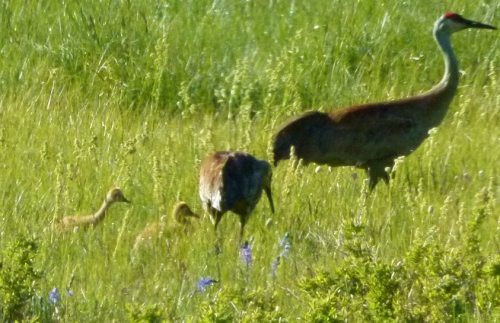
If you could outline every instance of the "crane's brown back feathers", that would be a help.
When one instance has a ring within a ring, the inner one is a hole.
[[[225,212],[230,210],[238,214],[247,214],[252,211],[261,194],[264,185],[269,185],[271,174],[271,169],[269,164],[265,161],[259,160],[246,153],[240,152],[234,152],[220,151],[206,157],[202,163],[200,171],[200,196],[204,204],[221,212]]]
[[[384,159],[390,157],[397,157],[399,153],[405,153],[415,148],[425,137],[427,132],[425,129],[419,130],[419,125],[414,116],[406,110],[402,108],[398,101],[391,104],[385,103],[357,106],[328,113],[314,112],[309,112],[285,124],[276,134],[273,149],[275,166],[280,160],[289,159],[291,145],[295,147],[295,153],[297,157],[303,159],[306,164],[312,162],[334,166],[343,166],[347,165],[360,166],[366,165],[368,161]],[[404,148],[396,143],[405,141]],[[412,144],[407,144],[411,140]]]
[[[202,162],[200,169],[199,193],[204,207],[211,215],[214,221],[216,227],[224,213],[228,211],[232,211],[240,216],[241,228],[241,233],[250,214],[254,209],[260,198],[264,189],[268,197],[272,211],[274,212],[274,207],[271,194],[271,182],[272,172],[270,164],[266,161],[257,159],[249,154],[242,152],[222,151],[218,151],[207,156]]]

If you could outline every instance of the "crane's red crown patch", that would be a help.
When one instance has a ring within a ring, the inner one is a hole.
[[[444,15],[445,18],[450,19],[459,19],[463,18],[458,14],[453,12],[446,12]]]

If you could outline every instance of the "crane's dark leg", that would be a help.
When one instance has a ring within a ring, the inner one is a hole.
[[[214,250],[216,258],[216,262],[217,278],[218,281],[222,281],[221,280],[220,257],[219,256],[222,252],[222,246],[221,239],[218,233],[217,227],[221,220],[223,213],[218,211],[214,209],[212,209],[210,213],[212,217],[214,225],[215,243]]]
[[[241,226],[240,227],[239,244],[240,245],[243,240],[244,230],[244,228],[246,224],[248,217],[244,215],[240,215],[240,222]]]
[[[389,177],[387,173],[383,170],[373,168],[369,168],[368,172],[369,176],[369,190],[372,191],[380,180],[381,179],[383,179],[388,185],[389,179]]]
[[[214,220],[214,228],[217,233],[217,229],[219,222],[220,222],[222,217],[222,213],[218,211],[215,211],[212,216]]]
[[[222,252],[221,241],[217,228],[218,228],[218,224],[220,223],[223,213],[216,210],[215,209],[212,213],[211,211],[211,215],[214,221],[214,230],[216,242],[215,245],[215,252],[217,255],[221,253]]]
[[[370,193],[374,189],[378,182],[382,179],[387,184],[389,184],[389,175],[386,171],[386,167],[392,168],[393,164],[393,160],[384,160],[376,163],[372,163],[369,167],[366,168],[369,178],[369,187]]]

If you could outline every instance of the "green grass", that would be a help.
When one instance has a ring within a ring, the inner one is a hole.
[[[214,233],[208,217],[201,220],[188,238],[181,235],[135,255],[130,251],[136,234],[149,222],[170,211],[173,204],[181,198],[202,213],[197,188],[199,164],[204,155],[214,150],[241,149],[268,160],[273,131],[290,116],[311,109],[329,110],[351,104],[395,98],[425,91],[440,80],[444,64],[431,35],[433,22],[446,10],[459,11],[469,18],[497,25],[497,1],[435,3],[387,1],[383,4],[354,1],[200,1],[63,1],[26,2],[14,0],[0,3],[0,240],[2,250],[24,236],[37,242],[35,267],[42,273],[31,296],[45,304],[50,290],[57,286],[63,295],[57,314],[51,306],[26,305],[25,317],[71,321],[121,321],[160,316],[173,321],[274,320],[385,320],[490,321],[499,320],[499,189],[498,185],[499,63],[497,32],[473,30],[453,35],[453,44],[463,71],[459,90],[442,125],[421,147],[399,164],[390,187],[380,184],[372,195],[365,196],[364,172],[351,168],[322,169],[317,174],[314,165],[296,168],[288,161],[273,170],[273,188],[277,214],[272,215],[264,198],[247,224],[246,235],[252,242],[254,262],[246,269],[237,253],[238,217],[226,213],[219,228],[224,236],[223,254],[214,257]],[[113,206],[103,225],[93,231],[61,236],[50,231],[50,223],[63,215],[95,211],[107,190],[117,184],[134,204]],[[274,280],[271,274],[271,265],[281,251],[278,242],[288,231],[292,238],[292,255],[282,260]],[[204,293],[195,293],[197,280],[209,276],[222,280]],[[343,283],[356,280],[363,288],[352,291],[351,302],[344,298]],[[0,296],[9,293],[6,284],[8,256],[0,270]],[[66,296],[65,288],[72,282],[73,297]]]

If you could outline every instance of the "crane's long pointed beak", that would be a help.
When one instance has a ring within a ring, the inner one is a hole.
[[[272,195],[270,187],[265,186],[264,189],[268,198],[271,210],[274,215],[275,212],[274,205],[272,197]]]
[[[467,20],[468,24],[469,29],[470,28],[487,29],[496,30],[497,28],[491,25],[485,24],[480,22],[469,20]]]

